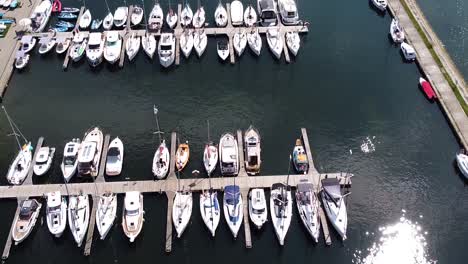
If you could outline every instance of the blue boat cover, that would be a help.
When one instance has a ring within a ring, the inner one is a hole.
[[[229,185],[225,187],[224,192],[224,198],[227,203],[231,205],[235,205],[239,203],[240,191],[240,190],[239,186],[235,185]]]

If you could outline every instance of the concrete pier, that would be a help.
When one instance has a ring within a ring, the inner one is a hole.
[[[92,199],[92,210],[90,214],[90,217],[87,232],[86,238],[85,242],[84,253],[85,256],[89,256],[91,252],[91,249],[93,240],[93,236],[96,222],[97,206],[99,198],[99,196],[93,194]]]
[[[249,202],[248,201],[248,197],[249,189],[241,189],[241,193],[243,201],[243,216],[244,214],[243,220],[244,224],[245,244],[246,248],[252,248],[252,241],[251,236],[250,221],[248,207]]]

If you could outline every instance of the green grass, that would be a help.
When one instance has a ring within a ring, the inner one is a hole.
[[[439,57],[434,50],[432,45],[429,40],[426,34],[422,29],[411,11],[407,4],[405,0],[400,0],[400,4],[401,3],[416,29],[426,45],[441,71],[454,93],[456,97],[465,112],[468,116],[468,106],[458,88],[450,76],[446,71]]]

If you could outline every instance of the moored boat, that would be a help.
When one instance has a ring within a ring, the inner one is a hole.
[[[100,32],[94,32],[89,34],[89,40],[88,45],[86,49],[86,55],[88,62],[92,67],[96,67],[97,66],[101,63],[103,59],[104,47],[104,35]]]
[[[181,25],[185,27],[189,26],[192,22],[193,16],[193,12],[188,2],[184,5],[184,7],[181,12],[181,22],[180,20]]]
[[[288,48],[294,56],[297,56],[297,54],[300,48],[300,38],[298,33],[296,32],[287,32],[285,36],[286,38],[286,43]]]
[[[226,26],[228,22],[228,18],[226,9],[220,0],[214,14],[215,20],[216,25],[219,27],[224,27]]]
[[[191,217],[193,204],[192,192],[188,191],[177,191],[174,198],[174,202],[172,210],[172,218],[175,229],[176,229],[177,237],[180,238],[185,230],[188,224]]]
[[[271,220],[273,224],[274,229],[280,245],[283,247],[285,239],[287,233],[291,222],[292,214],[292,200],[291,191],[289,187],[281,183],[276,183],[272,185],[270,195],[270,206]]]
[[[43,0],[39,5],[35,7],[30,16],[32,32],[36,33],[41,32],[42,32],[45,27],[47,24],[51,15],[52,9],[52,3],[48,0]]]
[[[96,215],[96,224],[101,240],[104,240],[107,235],[112,227],[116,217],[117,209],[117,195],[109,192],[107,192],[100,196],[97,206]]]
[[[140,192],[133,191],[131,192],[126,192],[124,202],[124,207],[122,219],[122,226],[125,234],[129,239],[132,243],[140,233],[142,229],[144,221],[143,196]]]
[[[85,29],[89,27],[92,21],[92,18],[91,13],[89,9],[87,9],[80,18],[79,25],[79,26],[81,29]]]
[[[120,57],[121,50],[122,44],[122,39],[118,32],[114,31],[109,31],[105,33],[106,35],[106,40],[104,48],[104,57],[109,63],[114,64]]]
[[[176,25],[178,20],[178,16],[176,12],[171,8],[170,8],[167,14],[166,18],[166,22],[171,29],[173,29]]]
[[[123,27],[125,24],[128,18],[128,7],[124,6],[121,6],[117,8],[113,16],[113,22],[116,27]]]
[[[42,204],[35,199],[27,199],[21,201],[19,205],[19,212],[15,216],[13,223],[13,227],[11,231],[11,235],[16,245],[20,243],[26,239],[29,235],[34,227],[38,218]]]
[[[55,46],[56,42],[57,41],[53,38],[41,38],[39,41],[39,54],[43,55],[49,52]]]
[[[204,26],[205,24],[205,11],[203,7],[204,6],[199,6],[199,7],[195,13],[193,17],[192,23],[195,29],[196,28],[200,28]]]
[[[113,176],[120,175],[123,166],[124,150],[123,142],[119,139],[121,138],[115,137],[117,138],[113,139],[109,145],[106,162],[106,175],[111,176]]]
[[[372,4],[379,10],[383,12],[386,10],[387,6],[387,0],[371,0]]]
[[[240,57],[243,53],[247,44],[247,36],[244,30],[242,29],[235,33],[233,39],[234,48],[238,56]]]
[[[159,3],[157,2],[156,2],[151,12],[150,13],[148,20],[148,29],[153,31],[157,31],[161,29],[163,24],[164,18],[163,11]]]
[[[161,143],[154,154],[152,172],[153,170],[153,175],[158,179],[164,179],[167,175],[170,163],[170,158],[169,151],[164,140],[163,139]]]
[[[221,136],[219,147],[219,159],[221,171],[221,175],[237,175],[239,168],[239,157],[237,141],[234,136],[230,133],[226,133]]]
[[[20,41],[20,51],[27,53],[33,49],[37,41],[36,38],[33,37],[29,35],[25,35],[27,36],[23,36]]]
[[[254,8],[253,9],[252,5],[248,5],[244,12],[244,23],[247,27],[251,27],[255,25],[257,22],[257,15]]]
[[[196,30],[194,33],[194,47],[198,57],[201,57],[203,54],[207,46],[208,39],[206,34],[204,30]]]
[[[78,162],[78,153],[81,143],[80,144],[80,139],[76,138],[66,144],[64,148],[63,159],[61,165],[61,169],[65,182],[68,182],[75,174],[77,170]]]
[[[193,48],[193,46],[194,40],[193,35],[190,30],[188,30],[186,31],[180,35],[180,46],[183,53],[186,58],[188,58],[190,55]]]
[[[30,55],[23,52],[22,51],[18,51],[16,54],[15,61],[15,68],[19,70],[20,70],[26,67],[29,61]]]
[[[244,135],[245,153],[245,166],[246,170],[249,175],[255,175],[259,173],[261,164],[261,148],[260,135],[257,129],[251,125],[246,131]]]
[[[217,42],[217,53],[219,57],[222,61],[224,61],[228,58],[230,53],[229,50],[228,42],[224,40],[222,40]]]
[[[257,0],[257,10],[259,14],[260,22],[263,26],[275,26],[277,23],[277,11],[276,4],[274,0]]]
[[[400,48],[403,54],[404,58],[408,61],[414,61],[416,58],[416,52],[414,48],[409,44],[404,42],[403,41],[400,45]]]
[[[57,39],[56,49],[55,50],[57,54],[63,54],[69,47],[71,43],[71,40],[68,38],[60,38],[62,39]]]
[[[94,127],[87,131],[81,144],[80,149],[78,155],[78,171],[80,175],[89,175],[95,177],[97,176],[99,170],[101,154],[103,143],[103,133],[98,127]]]
[[[393,17],[390,27],[390,34],[393,41],[393,42],[398,43],[402,43],[405,39],[405,35],[403,30],[399,24],[398,20],[394,18]]]
[[[26,178],[30,168],[32,164],[32,149],[31,142],[28,142],[21,147],[16,157],[11,164],[8,171],[7,175],[7,179],[9,183],[15,185],[21,185]]]
[[[47,225],[50,232],[52,234],[56,237],[60,237],[63,233],[66,227],[67,223],[67,205],[65,197],[62,197],[60,191],[48,193],[46,195],[47,199],[46,216]]]
[[[466,179],[468,180],[468,156],[465,150],[463,149],[456,154],[456,161],[459,169]]]
[[[142,7],[135,5],[134,7],[133,5],[133,10],[131,16],[131,23],[132,25],[136,25],[140,24],[143,18],[144,12]]]
[[[431,85],[428,81],[421,77],[420,76],[419,81],[420,85],[427,98],[430,100],[436,99],[437,97],[436,92],[435,94],[434,90]]]
[[[53,159],[55,152],[55,148],[51,148],[46,146],[47,147],[42,147],[38,150],[37,155],[35,159],[35,163],[33,167],[33,171],[36,176],[41,176],[47,173],[47,172],[50,168],[52,164]]]
[[[86,49],[87,45],[87,38],[86,38],[84,33],[79,33],[74,35],[73,42],[70,48],[71,49],[69,53],[70,58],[75,62],[79,61],[85,54]]]
[[[258,229],[261,229],[263,225],[267,220],[268,216],[267,209],[267,205],[264,190],[260,188],[255,188],[250,191],[249,196],[249,215],[251,220]]]
[[[187,140],[187,142],[180,144],[179,145],[177,149],[176,156],[176,167],[178,171],[182,171],[188,163],[190,155],[190,149]]]
[[[175,38],[173,34],[171,33],[162,33],[158,48],[159,60],[161,65],[166,68],[172,65],[175,59]]]
[[[279,11],[282,22],[285,25],[296,25],[300,22],[299,19],[298,12],[295,0],[278,0],[278,11]]]
[[[68,220],[69,226],[76,243],[80,247],[85,237],[89,222],[90,212],[90,208],[89,199],[88,195],[73,195],[69,197],[68,214]]]
[[[220,207],[216,191],[212,190],[208,190],[200,193],[200,210],[202,218],[206,226],[214,238],[215,233],[220,221]]]
[[[210,142],[205,145],[203,159],[204,167],[209,177],[216,167],[218,162],[218,150],[216,146],[211,142]]]
[[[235,239],[236,238],[244,217],[243,212],[243,202],[241,193],[238,185],[229,185],[224,188],[223,204],[223,208],[225,219]]]
[[[283,40],[280,34],[279,28],[275,29],[268,29],[267,32],[267,42],[270,49],[277,59],[280,59],[283,49]]]
[[[258,30],[258,28],[253,29],[247,33],[247,38],[250,49],[258,56],[259,56],[261,51],[262,45],[262,40]]]
[[[148,33],[143,36],[141,42],[143,49],[149,58],[152,59],[156,50],[157,44],[157,42],[154,36],[154,35]]]
[[[307,154],[302,143],[301,139],[297,139],[296,142],[295,146],[293,150],[293,163],[296,171],[301,174],[305,174],[308,172],[309,166]]]
[[[308,182],[302,182],[297,184],[296,199],[296,203],[299,215],[305,228],[312,237],[317,244],[318,238],[320,234],[320,223],[319,214],[320,204],[312,184]]]
[[[244,11],[242,2],[238,0],[235,0],[231,2],[230,8],[230,12],[231,22],[233,26],[241,26],[243,23],[243,19]]]
[[[327,178],[321,180],[322,188],[321,195],[323,206],[328,217],[335,229],[344,241],[346,239],[347,221],[347,214],[346,205],[344,200],[344,196],[342,195],[339,180],[335,178]]]
[[[129,60],[132,61],[138,53],[141,43],[141,38],[139,37],[134,33],[132,33],[132,35],[127,39],[126,44],[126,53],[128,57]]]
[[[110,11],[103,20],[103,28],[106,30],[110,30],[112,28],[114,19],[113,16],[113,15]]]

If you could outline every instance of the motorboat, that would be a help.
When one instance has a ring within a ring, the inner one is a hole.
[[[320,218],[319,214],[320,204],[316,194],[313,186],[310,182],[306,181],[307,182],[301,182],[297,184],[296,199],[296,203],[299,215],[305,228],[312,237],[317,244],[320,233]]]
[[[140,233],[142,229],[144,221],[143,196],[140,192],[133,191],[131,192],[126,192],[124,202],[124,207],[122,219],[122,226],[125,234],[129,239],[132,243]]]
[[[141,42],[143,49],[150,59],[152,59],[156,50],[157,44],[157,42],[154,36],[154,35],[148,33],[143,36]]]
[[[92,17],[89,9],[87,9],[80,18],[79,25],[79,26],[81,29],[85,29],[89,27],[92,21]]]
[[[103,145],[103,133],[98,127],[94,127],[87,131],[81,144],[78,154],[78,171],[80,175],[88,175],[96,177],[99,171],[99,167],[100,163],[101,153]]]
[[[460,150],[456,155],[456,161],[459,169],[466,179],[468,179],[468,155],[467,155],[465,150]]]
[[[404,58],[408,61],[414,61],[416,58],[416,52],[414,48],[409,44],[404,42],[403,41],[400,45],[400,48],[403,54]]]
[[[194,32],[194,47],[198,57],[201,57],[203,54],[207,46],[208,39],[206,34],[204,30],[198,30]]]
[[[398,43],[402,43],[405,39],[405,35],[403,30],[399,24],[398,20],[394,18],[393,17],[390,27],[390,34],[393,41],[393,42]]]
[[[103,59],[104,49],[104,45],[105,41],[103,33],[99,32],[94,32],[89,34],[89,38],[88,45],[86,49],[86,56],[89,63],[92,67],[96,67],[97,66],[101,63]]]
[[[70,196],[69,195],[68,216],[69,227],[71,231],[76,243],[77,243],[78,247],[81,247],[83,241],[88,227],[90,215],[90,208],[89,199],[88,195],[74,195]]]
[[[114,19],[113,15],[110,11],[103,20],[103,27],[105,30],[109,30],[112,28],[114,21],[113,23]]]
[[[251,27],[255,25],[257,22],[257,15],[255,9],[251,6],[253,5],[250,5],[245,9],[244,14],[244,23],[247,27]]]
[[[158,48],[159,58],[160,64],[164,67],[166,68],[172,65],[175,59],[175,38],[173,34],[171,33],[162,33],[161,36]]]
[[[250,191],[249,196],[249,215],[252,222],[259,229],[261,229],[264,223],[268,220],[267,205],[264,190],[260,188],[255,188]]]
[[[29,35],[25,35],[27,36],[23,36],[20,41],[20,51],[22,51],[25,53],[27,53],[33,49],[37,41],[36,38],[33,37]]]
[[[181,20],[180,22],[183,27],[187,27],[188,26],[192,23],[193,13],[192,8],[191,10],[190,6],[188,2],[184,5],[184,7],[181,12]]]
[[[238,0],[235,0],[231,2],[230,8],[230,12],[231,22],[233,26],[241,26],[243,23],[243,17],[244,11],[242,2]]]
[[[204,6],[200,6],[195,13],[193,17],[192,23],[195,29],[196,28],[200,28],[204,26],[205,24],[206,16],[205,11],[203,7]]]
[[[189,222],[192,212],[193,203],[192,192],[188,191],[177,191],[174,198],[174,202],[172,210],[172,217],[173,223],[177,233],[177,237],[180,238],[187,226]]]
[[[273,26],[277,25],[277,9],[276,4],[274,0],[257,0],[257,10],[259,14],[261,26]]]
[[[64,38],[66,39],[57,39],[56,49],[55,50],[57,54],[63,54],[69,47],[71,43],[71,40],[68,38]]]
[[[152,171],[154,176],[158,179],[164,179],[167,175],[170,163],[170,158],[169,151],[166,145],[165,140],[162,140],[161,144],[159,146],[154,155],[153,162]]]
[[[13,227],[11,231],[11,235],[16,245],[22,242],[28,237],[35,225],[40,212],[42,204],[35,199],[27,199],[21,201],[19,205],[19,212],[15,216],[13,222]]]
[[[221,175],[237,175],[239,168],[239,157],[237,141],[234,136],[230,133],[226,133],[221,136],[219,147],[219,159],[221,171]]]
[[[123,143],[120,138],[116,137],[117,138],[113,139],[109,145],[106,162],[106,175],[111,176],[121,175],[120,174],[122,170],[124,154],[124,148]]]
[[[292,157],[295,170],[300,174],[305,174],[308,172],[309,166],[307,154],[305,151],[303,144],[301,139],[297,139],[293,151],[293,155]]]
[[[76,26],[72,23],[67,21],[60,20],[54,25],[57,27],[66,27],[67,29],[71,29],[75,27]]]
[[[258,56],[259,56],[261,51],[262,45],[262,40],[257,28],[253,29],[247,33],[247,39],[250,49]]]
[[[92,22],[91,26],[91,30],[98,30],[101,26],[103,22],[103,20],[99,19],[94,19]]]
[[[190,155],[190,149],[188,143],[189,142],[185,142],[180,144],[179,145],[176,152],[176,165],[177,171],[182,171],[188,163]]]
[[[37,33],[42,32],[47,24],[51,15],[52,11],[52,3],[48,0],[44,0],[37,6],[36,6],[32,12],[30,17],[31,21],[31,26],[32,32]]]
[[[212,190],[208,190],[200,193],[200,208],[201,216],[206,226],[214,238],[217,227],[219,224],[221,212],[220,211],[220,207],[216,191]]]
[[[48,228],[51,234],[58,238],[62,235],[67,225],[67,207],[66,198],[62,196],[58,190],[54,192],[48,193],[46,195],[47,202],[46,213],[46,219]]]
[[[371,0],[371,1],[375,7],[379,10],[384,12],[386,10],[387,6],[388,5],[387,0]]]
[[[143,19],[144,13],[143,8],[139,6],[135,5],[134,4],[133,9],[131,16],[131,23],[132,25],[136,25],[140,24]]]
[[[86,49],[87,45],[87,39],[84,34],[80,32],[73,37],[73,39],[69,54],[70,58],[75,62],[79,61],[85,54]]]
[[[268,45],[271,51],[275,56],[278,59],[280,59],[283,49],[283,40],[281,36],[280,37],[280,33],[279,29],[268,29],[267,32],[267,39]]]
[[[237,185],[229,185],[224,188],[223,204],[223,208],[225,219],[235,239],[242,224],[244,215],[243,214],[243,201],[239,186]]]
[[[29,61],[30,55],[23,52],[22,51],[18,51],[16,54],[15,61],[15,68],[19,70],[20,70],[26,67]]]
[[[336,178],[327,178],[321,180],[322,188],[321,196],[324,208],[329,220],[344,241],[346,239],[347,219],[347,214],[346,205],[344,199],[345,196],[342,195],[339,180]]]
[[[247,43],[247,36],[244,30],[242,29],[235,33],[233,38],[234,48],[238,56],[240,57],[243,53],[246,47]]]
[[[122,6],[117,8],[113,16],[113,22],[116,27],[123,27],[126,23],[128,15],[128,7],[124,6]]]
[[[178,20],[178,16],[176,12],[171,8],[170,8],[167,14],[166,18],[166,22],[171,29],[173,29],[176,25]]]
[[[56,17],[60,19],[70,20],[74,20],[78,18],[78,16],[76,14],[68,12],[63,12],[63,11]]]
[[[18,153],[16,157],[11,164],[8,171],[7,179],[10,184],[17,185],[21,185],[27,176],[31,166],[32,162],[32,150],[33,148],[30,141],[22,146]]]
[[[162,27],[164,19],[163,11],[159,3],[155,3],[151,12],[150,13],[148,21],[148,26],[149,30],[156,31],[160,30]]]
[[[80,144],[80,139],[76,138],[74,139],[73,139],[65,145],[64,150],[63,159],[61,165],[61,169],[65,182],[68,182],[75,174],[77,170],[78,162],[78,153],[81,143]]]
[[[141,38],[136,35],[136,33],[132,33],[132,35],[127,39],[126,44],[126,53],[130,61],[132,61],[136,55],[137,55],[140,48],[141,42]]]
[[[52,164],[54,155],[55,153],[55,148],[47,147],[48,146],[44,147],[41,147],[38,151],[35,158],[35,163],[33,167],[34,174],[37,176],[41,176],[47,173],[47,172],[50,168]]]
[[[76,13],[80,12],[80,9],[75,7],[62,7],[61,12],[62,13]]]
[[[260,135],[258,131],[255,127],[251,126],[246,130],[244,135],[245,153],[245,166],[246,170],[249,175],[255,175],[259,174],[261,163],[261,148]]]
[[[428,81],[421,77],[420,76],[419,81],[420,85],[427,98],[430,100],[436,99],[437,97],[436,92],[435,94],[434,90],[431,85]]]
[[[180,35],[180,46],[183,53],[186,58],[188,58],[193,48],[194,39],[192,34],[189,29],[188,31],[186,31]]]
[[[228,58],[230,53],[229,49],[228,42],[224,40],[217,42],[217,52],[219,57],[224,61]]]
[[[106,35],[106,39],[104,49],[104,57],[109,63],[114,64],[118,59],[119,61],[122,45],[122,39],[118,32],[116,31],[109,31],[105,33]]]
[[[3,4],[1,5],[5,8],[9,8],[10,4],[11,4],[12,0],[4,0]]]
[[[297,7],[295,0],[278,0],[278,10],[280,14],[282,22],[285,25],[295,25],[299,24],[299,17]]]
[[[203,161],[205,169],[209,177],[211,174],[215,169],[217,165],[218,161],[218,150],[216,146],[211,142],[210,142],[205,145],[203,157]]]
[[[271,220],[273,224],[274,229],[280,245],[283,247],[285,239],[287,233],[291,222],[292,214],[292,200],[291,191],[289,187],[281,183],[276,183],[272,185],[270,195],[270,204]]]
[[[39,54],[43,55],[47,53],[51,50],[52,50],[56,43],[56,42],[55,38],[41,38],[39,41]]]
[[[224,27],[226,26],[228,22],[228,18],[226,9],[222,3],[221,4],[221,1],[219,2],[214,14],[216,25],[219,27]]]
[[[287,32],[285,36],[286,38],[286,44],[288,48],[294,56],[297,56],[297,54],[300,48],[300,38],[298,33],[296,32]]]
[[[100,235],[101,240],[104,240],[107,235],[112,227],[117,213],[117,195],[109,192],[107,192],[100,196],[98,201],[96,213],[96,225]]]

